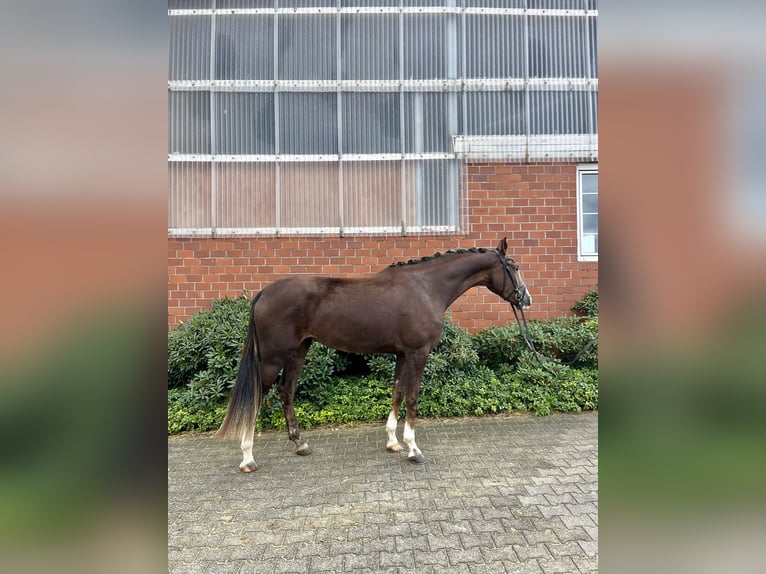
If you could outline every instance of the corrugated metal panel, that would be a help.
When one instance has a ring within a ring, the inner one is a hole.
[[[412,3],[395,0],[170,0],[169,113],[170,229],[220,229],[232,232],[450,232],[463,226],[460,174],[461,160],[488,157],[510,161],[597,158],[597,0],[421,0]]]

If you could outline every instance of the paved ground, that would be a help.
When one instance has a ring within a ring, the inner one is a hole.
[[[525,415],[432,421],[418,419],[417,441],[428,460],[424,465],[409,464],[404,453],[388,453],[383,425],[354,428],[308,430],[303,433],[315,453],[308,457],[296,457],[285,432],[268,432],[256,437],[254,449],[260,471],[247,475],[239,472],[240,452],[236,443],[216,441],[211,435],[171,437],[168,442],[168,556],[170,573],[385,572],[578,573],[597,572],[597,412],[539,417]]]

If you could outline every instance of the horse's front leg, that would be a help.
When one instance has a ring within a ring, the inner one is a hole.
[[[295,453],[299,455],[310,455],[312,451],[307,442],[301,438],[300,432],[294,410],[294,398],[297,381],[304,364],[306,354],[312,343],[311,338],[302,343],[284,369],[282,377],[277,387],[282,404],[289,437],[296,445]]]
[[[386,426],[386,430],[388,437],[388,441],[386,445],[387,449],[393,452],[400,452],[401,446],[396,436],[396,432],[398,421],[398,415],[403,398],[402,384],[401,379],[404,362],[404,357],[400,355],[396,359],[396,364],[393,393],[392,408]]]
[[[409,450],[408,459],[412,462],[418,464],[423,464],[426,460],[421,451],[416,444],[414,427],[421,380],[428,356],[427,352],[424,354],[419,354],[407,361],[409,368],[405,368],[404,387],[404,392],[406,399],[406,412],[403,439]]]

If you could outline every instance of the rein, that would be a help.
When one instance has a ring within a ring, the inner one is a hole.
[[[527,346],[534,356],[538,358],[553,364],[558,364],[568,366],[577,362],[583,354],[589,351],[595,343],[596,339],[592,339],[587,343],[583,347],[572,360],[565,362],[547,357],[538,351],[533,344],[524,312],[523,307],[518,306],[522,319],[520,322],[517,312],[517,306],[512,304],[512,308],[516,322],[518,326],[523,339]]]
[[[504,270],[503,281],[503,285],[500,292],[500,296],[509,303],[510,303],[521,335],[526,345],[532,354],[539,359],[555,364],[568,365],[574,364],[578,359],[594,345],[596,339],[593,339],[586,344],[571,361],[564,362],[549,358],[538,351],[535,347],[530,334],[523,307],[519,302],[521,298],[520,290],[527,285],[523,282],[517,285],[510,270],[506,258],[496,249],[495,253],[501,261]],[[512,295],[515,295],[515,300],[511,299],[511,296],[507,297],[503,296],[505,289],[507,279],[509,277],[514,288]],[[519,311],[521,315],[521,321],[519,318]]]

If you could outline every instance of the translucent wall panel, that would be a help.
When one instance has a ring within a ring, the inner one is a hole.
[[[591,94],[584,91],[537,91],[529,93],[530,121],[529,134],[583,134],[590,133],[589,118],[590,98]]]
[[[334,162],[292,162],[279,164],[279,222],[281,228],[340,228],[339,175],[338,164]]]
[[[404,162],[404,212],[406,226],[429,227],[457,227],[459,222],[458,209],[458,162],[454,160],[415,160]]]
[[[585,9],[586,0],[528,0],[527,7],[531,9],[549,9],[568,10]]]
[[[168,76],[169,80],[198,80],[209,79],[210,75],[211,18],[189,15],[182,15],[169,18],[169,63]]]
[[[573,16],[529,16],[529,77],[534,78],[578,78],[589,77],[588,59],[589,51],[587,18]]]
[[[216,150],[218,154],[235,155],[271,155],[275,153],[274,93],[242,92],[218,92],[214,94],[215,104],[216,120]]]
[[[588,38],[589,42],[588,49],[589,58],[588,73],[588,77],[594,78],[598,78],[598,52],[597,48],[598,44],[597,35],[597,22],[596,18],[589,18],[587,23],[588,27]]]
[[[255,8],[261,9],[266,8],[274,8],[277,3],[275,0],[216,0],[216,8],[221,9]]]
[[[314,14],[302,14],[281,14],[278,18],[278,80],[324,80],[337,79],[337,44],[336,31],[337,19],[336,15]]]
[[[466,69],[465,74],[467,78],[525,78],[526,72],[527,48],[525,42],[525,16],[512,15],[485,15],[467,14],[466,19]]]
[[[188,229],[203,228],[210,228],[213,224],[212,214],[211,171],[211,164],[199,162],[169,162],[168,226],[172,228]]]
[[[499,91],[481,92],[465,92],[467,114],[465,130],[466,135],[521,135],[527,133],[526,110],[526,101],[527,95],[521,91],[503,92]]]
[[[452,92],[416,92],[404,94],[405,153],[428,153],[432,152],[445,153],[452,153],[452,136],[457,135],[460,130],[462,107],[459,103],[462,94]]]
[[[400,118],[400,95],[396,93],[379,93],[352,92],[343,94],[342,99],[342,153],[358,154],[397,153],[401,151]]]
[[[341,63],[343,80],[397,80],[400,74],[399,33],[399,16],[395,14],[343,14],[341,22],[341,42],[342,58]]]
[[[455,14],[405,14],[403,18],[404,65],[403,80],[414,80],[448,78],[457,78],[459,74],[460,56],[457,48],[460,36],[459,29],[459,17]]]
[[[210,9],[212,6],[212,0],[168,0],[168,9],[172,10],[179,9]]]
[[[276,228],[276,197],[275,164],[268,162],[249,163],[238,162],[216,165],[216,197],[217,227],[228,228]]]
[[[338,154],[338,142],[337,95],[333,93],[278,93],[279,115],[279,146],[278,153],[287,154]]]
[[[527,0],[464,0],[465,8],[527,8]]]
[[[169,154],[207,154],[211,153],[210,120],[210,93],[202,91],[174,92],[168,92]]]
[[[276,0],[277,7],[282,8],[300,8],[323,7],[329,8],[336,6],[337,2],[336,0]]]
[[[389,228],[400,229],[403,221],[401,189],[401,162],[383,161],[355,161],[342,164],[343,184],[343,225],[345,229],[364,228]]]
[[[597,0],[257,0],[169,0],[170,17],[169,58],[169,159],[171,174],[170,227],[301,231],[355,229],[450,231],[461,226],[459,161],[471,156],[512,161],[539,159],[594,160],[597,156],[597,83],[588,81],[597,78],[597,18]],[[503,12],[527,8],[537,12],[523,14]]]
[[[230,80],[266,80],[274,78],[274,18],[269,15],[219,15],[216,20],[215,79]]]
[[[400,0],[340,0],[341,7],[365,7],[369,6],[376,7],[400,7]]]

